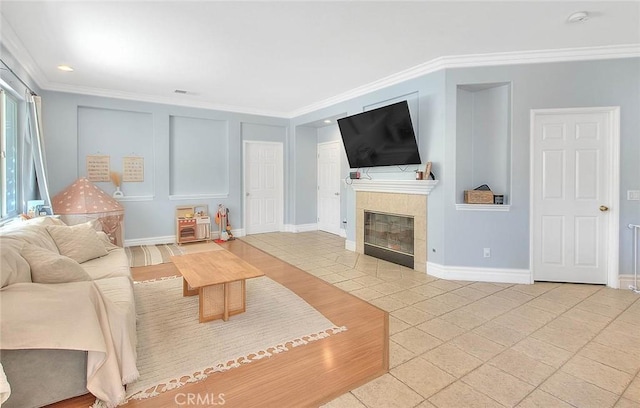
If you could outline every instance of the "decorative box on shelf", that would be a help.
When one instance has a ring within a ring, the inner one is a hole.
[[[494,204],[494,196],[492,191],[488,190],[464,190],[464,202],[468,204]]]
[[[179,244],[190,242],[207,241],[211,240],[211,221],[208,212],[208,205],[202,205],[200,206],[178,206],[176,209],[176,242]]]

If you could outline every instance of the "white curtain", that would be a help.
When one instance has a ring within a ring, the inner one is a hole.
[[[40,199],[45,201],[45,205],[51,206],[50,196],[48,186],[47,170],[44,139],[42,126],[41,107],[41,97],[34,95],[29,98],[28,105],[28,120],[32,155],[34,164]]]
[[[26,123],[23,129],[24,135],[22,139],[22,145],[21,150],[22,154],[21,163],[21,192],[23,205],[26,206],[28,200],[33,200],[37,192],[33,150],[33,145],[29,119],[30,104],[26,102],[24,112],[26,118],[25,123]],[[25,101],[30,101],[31,93],[26,90],[25,97]],[[26,207],[22,209],[24,213],[27,213],[28,209]]]
[[[0,154],[4,155],[4,146],[3,144],[6,137],[5,133],[6,129],[4,125],[5,105],[5,91],[0,88]],[[0,182],[0,194],[4,194],[7,188],[6,183],[6,177],[1,177]],[[4,215],[3,213],[3,209],[5,205],[4,198],[0,195],[0,215]],[[2,176],[5,171],[4,164],[4,160],[0,159],[0,176]]]

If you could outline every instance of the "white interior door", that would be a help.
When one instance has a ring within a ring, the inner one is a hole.
[[[281,231],[283,222],[283,143],[248,141],[244,141],[244,192],[245,200],[244,223],[247,235],[251,234]]]
[[[317,197],[318,229],[335,234],[340,234],[340,189],[341,185],[340,176],[340,146],[339,141],[318,144],[317,173]]]
[[[618,160],[611,154],[615,118],[611,113],[611,108],[595,109],[565,109],[532,111],[532,267],[534,280],[602,284],[608,283],[608,258],[610,254],[612,213],[615,208],[611,185],[613,181],[612,161]]]

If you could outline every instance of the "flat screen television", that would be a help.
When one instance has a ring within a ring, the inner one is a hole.
[[[350,168],[420,164],[421,160],[410,115],[407,100],[337,120]]]

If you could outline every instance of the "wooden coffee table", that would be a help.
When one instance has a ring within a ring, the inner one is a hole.
[[[175,256],[170,258],[183,277],[183,296],[190,296],[199,295],[199,319],[200,323],[222,318],[226,322],[230,316],[245,312],[246,308],[246,279],[264,276],[263,272],[226,250],[223,249]]]

